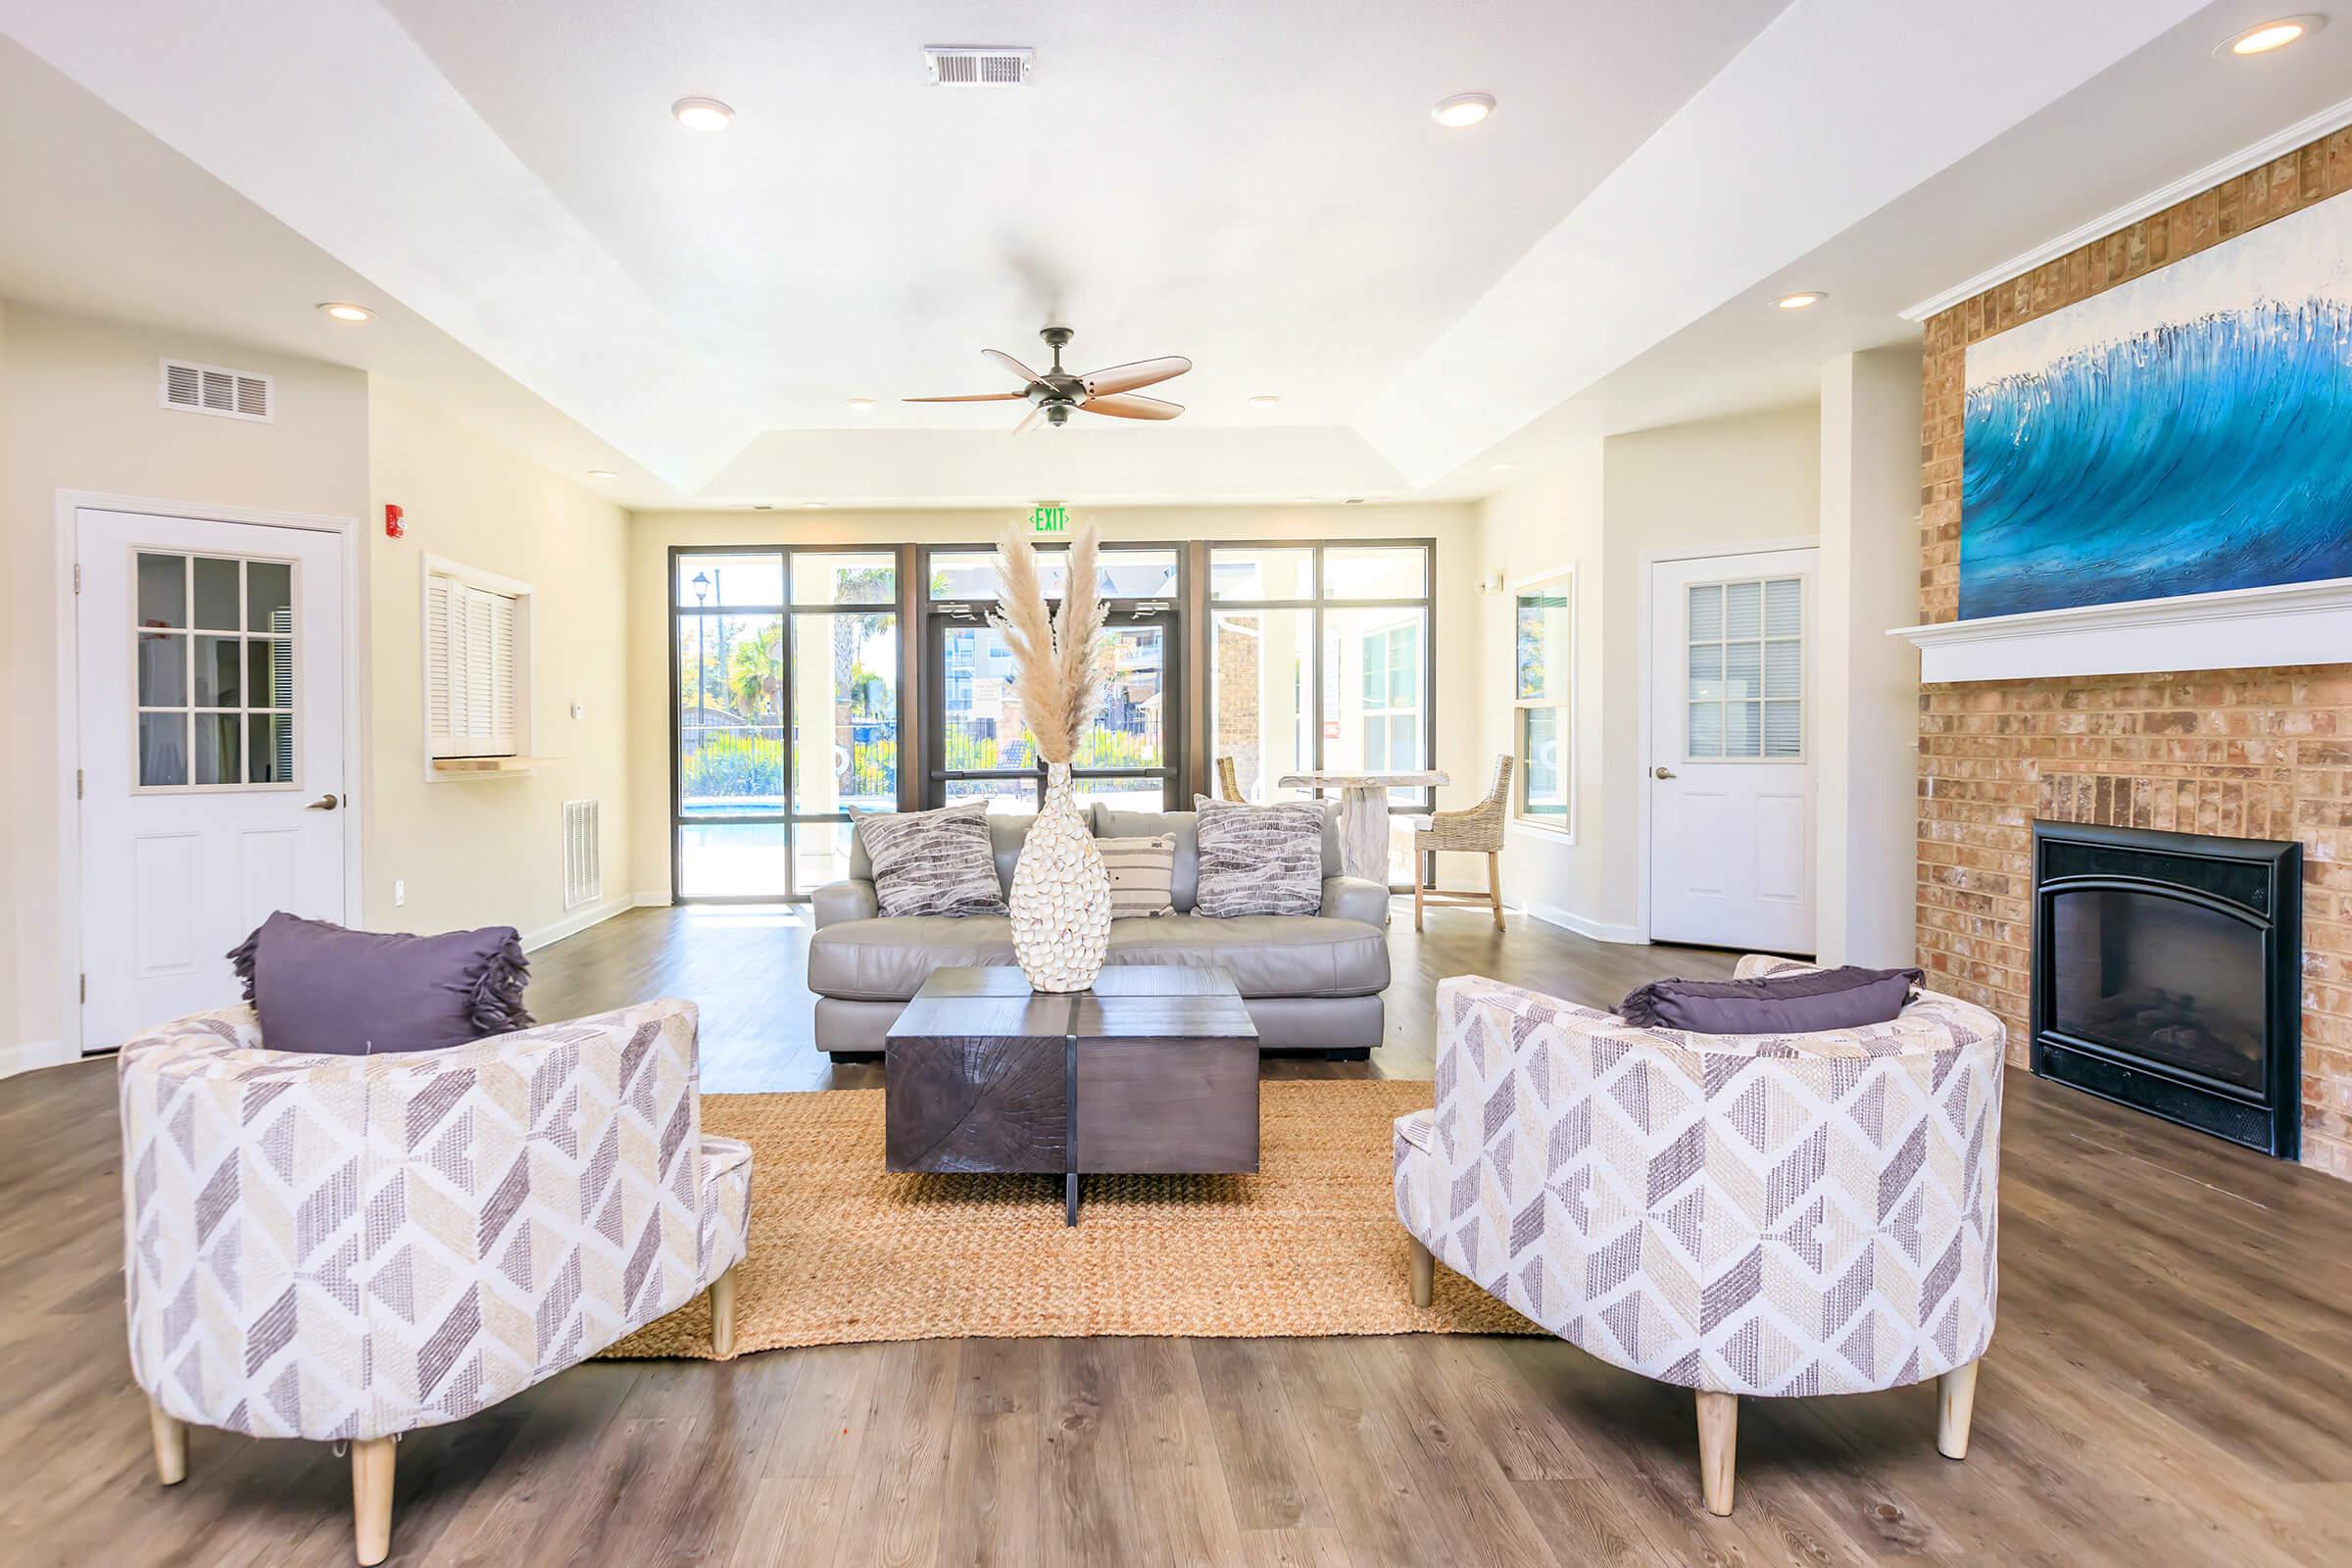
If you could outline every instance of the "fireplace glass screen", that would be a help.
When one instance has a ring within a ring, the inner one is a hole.
[[[2131,891],[2086,889],[2063,894],[2051,901],[2054,1013],[2048,1024],[2058,1032],[2168,1063],[2222,1082],[2260,1092],[2264,1085],[2265,969],[2261,932],[2245,922],[2198,905]]]

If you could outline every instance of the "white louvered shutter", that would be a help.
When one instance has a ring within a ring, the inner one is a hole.
[[[429,741],[432,757],[513,756],[517,750],[516,692],[516,601],[436,573],[428,583],[426,624]]]

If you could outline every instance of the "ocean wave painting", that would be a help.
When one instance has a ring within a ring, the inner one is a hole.
[[[2352,197],[2318,205],[1969,348],[1966,369],[1959,611],[1963,618],[2352,576]]]

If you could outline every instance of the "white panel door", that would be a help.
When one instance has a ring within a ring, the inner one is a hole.
[[[1815,951],[1813,871],[1815,776],[1810,707],[1815,550],[1805,549],[1655,564],[1652,567],[1649,745],[1651,937],[1656,941],[1796,954]]]
[[[344,537],[335,532],[86,510],[76,514],[80,879],[83,1050],[114,1047],[145,1027],[236,1001],[239,989],[225,955],[273,909],[339,921],[345,918]]]

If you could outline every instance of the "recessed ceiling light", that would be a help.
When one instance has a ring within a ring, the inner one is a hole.
[[[348,322],[363,322],[371,318],[373,312],[357,304],[330,301],[319,303],[316,308],[335,319]]]
[[[671,114],[683,127],[696,132],[716,132],[726,129],[734,117],[732,109],[721,101],[710,97],[691,96],[678,99],[671,107]]]
[[[2249,57],[2271,53],[2297,42],[2326,24],[2326,17],[2316,14],[2301,14],[2266,22],[2231,36],[2215,50],[2216,55]]]
[[[873,412],[877,406],[877,402],[874,398],[858,396],[848,398],[848,405],[851,410],[861,414]]]
[[[1251,409],[1266,410],[1278,407],[1282,401],[1280,396],[1272,394],[1257,394],[1250,397],[1247,402]]]
[[[827,507],[826,503],[818,501],[810,501],[802,503],[803,510],[823,510]]]
[[[1307,505],[1313,503],[1314,498],[1305,496],[1293,498],[1293,505]]]
[[[1513,463],[1504,462],[1491,465],[1491,471],[1497,474],[1511,471],[1515,466]]]
[[[1807,290],[1783,296],[1773,301],[1775,308],[1786,311],[1795,311],[1810,308],[1824,301],[1827,296],[1824,292]]]
[[[1460,94],[1446,99],[1432,109],[1432,117],[1439,124],[1451,128],[1458,128],[1476,124],[1486,120],[1496,106],[1493,95],[1479,92]]]
[[[608,481],[616,478],[617,474],[612,470],[595,469],[587,471],[586,476],[593,480],[602,481]]]

